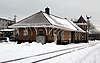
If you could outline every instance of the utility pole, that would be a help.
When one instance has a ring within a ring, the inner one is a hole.
[[[13,20],[15,25],[16,22],[16,17],[18,16],[14,15],[14,16]],[[16,28],[14,32],[15,36],[14,39],[16,43]]]
[[[87,21],[87,25],[86,36],[86,40],[88,43],[89,37],[89,25],[91,16],[87,16],[86,14]]]

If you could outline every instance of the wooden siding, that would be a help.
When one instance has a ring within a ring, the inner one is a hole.
[[[25,36],[24,33],[25,28],[20,28],[20,29],[18,29],[19,30],[19,35],[17,35],[17,40],[19,40],[19,41],[24,41],[25,42],[25,41],[29,41],[30,42],[36,41],[36,36],[42,35],[42,36],[45,36],[45,42],[47,43],[48,42],[48,43],[54,42],[54,34],[56,34],[57,35],[57,43],[61,44],[62,43],[66,44],[66,43],[75,42],[75,41],[81,41],[82,38],[82,36],[81,37],[82,33],[79,32],[76,33],[76,32],[71,32],[71,31],[64,31],[62,30],[60,31],[60,29],[54,29],[51,31],[51,33],[49,33],[52,28],[43,28],[41,27],[41,28],[35,28],[35,29],[34,28],[26,28],[28,32],[28,35]],[[36,30],[37,30],[37,34],[36,34]],[[63,32],[63,35],[62,35],[62,32]],[[60,32],[58,33],[59,30]],[[56,30],[56,32],[54,32]],[[35,29],[37,29],[35,30]],[[42,33],[42,34],[41,34]],[[84,39],[85,40],[85,39]]]
[[[36,39],[36,33],[34,29],[33,28],[27,29],[28,31],[28,35],[26,36],[24,36],[24,34],[23,30],[25,30],[25,28],[21,28],[17,30],[19,30],[19,35],[17,37],[18,40],[26,40],[35,41]]]
[[[64,40],[66,41],[70,39],[70,32],[66,31],[64,33]]]

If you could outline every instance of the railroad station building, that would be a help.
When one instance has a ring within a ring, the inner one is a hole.
[[[46,9],[45,7],[45,12],[41,11],[34,14],[21,20],[15,24],[14,24],[8,27],[13,28],[17,29],[16,30],[16,41],[17,39],[18,43],[27,42],[31,43],[32,42],[42,43],[42,44],[55,42],[57,44],[64,44],[73,43],[77,43],[82,42],[82,39],[85,40],[86,40],[86,38],[82,38],[82,36],[82,35],[86,33],[86,32],[70,20],[71,19],[63,18],[59,17],[54,15],[50,13],[50,9],[47,7]]]

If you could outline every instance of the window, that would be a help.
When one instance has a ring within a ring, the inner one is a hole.
[[[41,29],[39,29],[39,31],[38,35],[43,35],[43,30]]]
[[[28,35],[28,30],[26,29],[23,30],[23,35],[26,36]]]
[[[17,28],[16,35],[19,35],[19,30]]]

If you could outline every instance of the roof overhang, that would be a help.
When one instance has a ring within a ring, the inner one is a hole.
[[[46,27],[55,28],[66,30],[71,31],[77,31],[69,28],[68,28],[60,26],[54,25],[38,25],[40,24],[36,25],[37,24],[33,25],[25,24],[24,25],[20,24],[18,25],[12,25],[8,27],[11,28],[30,28],[31,27],[36,28],[43,27],[48,28]]]
[[[1,29],[0,32],[10,32],[16,30],[14,29]]]
[[[52,28],[56,28],[64,30],[71,31],[81,32],[85,32],[86,31],[75,30],[68,28],[55,25],[23,25],[19,24],[21,25],[13,25],[8,27],[11,28],[31,28],[29,27],[33,28],[31,27],[35,28],[39,28],[41,27],[48,28],[46,27]]]
[[[75,23],[78,25],[87,25],[87,23]]]

